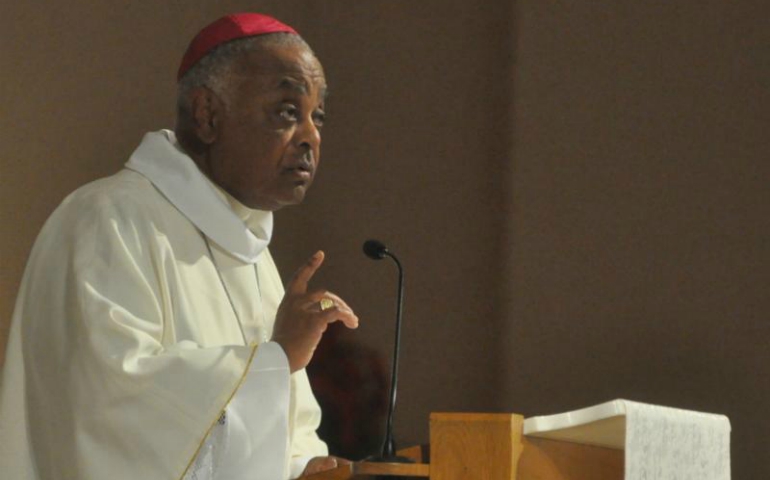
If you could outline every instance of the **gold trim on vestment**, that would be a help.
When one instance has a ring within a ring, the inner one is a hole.
[[[252,351],[246,365],[244,372],[236,386],[227,399],[225,404],[207,430],[186,467],[179,478],[179,480],[183,480],[185,476],[194,462],[209,435],[211,431],[222,416],[225,409],[244,382],[249,370],[257,350],[260,345],[253,341],[251,345]]]

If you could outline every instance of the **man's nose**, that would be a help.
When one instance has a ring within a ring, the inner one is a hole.
[[[320,147],[321,139],[320,130],[312,118],[307,118],[298,124],[297,129],[295,132],[295,142],[302,148],[315,152]]]

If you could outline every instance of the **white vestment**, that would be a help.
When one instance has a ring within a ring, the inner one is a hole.
[[[287,358],[279,345],[268,341],[284,289],[267,248],[272,230],[272,213],[250,210],[216,189],[178,147],[171,131],[148,133],[121,173],[89,184],[67,197],[46,223],[33,248],[19,291],[0,388],[0,470],[3,478],[18,480],[96,480],[205,478],[275,480],[296,476],[310,457],[327,454],[326,446],[315,433],[321,417],[304,369],[290,375]]]

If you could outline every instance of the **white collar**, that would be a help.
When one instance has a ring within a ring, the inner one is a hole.
[[[236,258],[248,263],[255,263],[259,255],[268,245],[272,236],[273,222],[272,212],[249,209],[215,185],[202,173],[194,162],[180,147],[173,132],[169,130],[147,133],[140,144],[131,156],[125,166],[143,175],[205,235]]]

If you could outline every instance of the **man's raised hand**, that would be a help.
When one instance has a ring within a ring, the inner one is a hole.
[[[319,250],[302,266],[297,270],[287,286],[286,293],[277,312],[272,339],[282,347],[288,358],[291,373],[306,367],[329,323],[341,321],[349,328],[358,328],[358,318],[347,304],[338,296],[325,290],[308,291],[308,283],[323,262],[325,254]],[[330,299],[334,305],[322,309],[321,304],[322,299]]]

